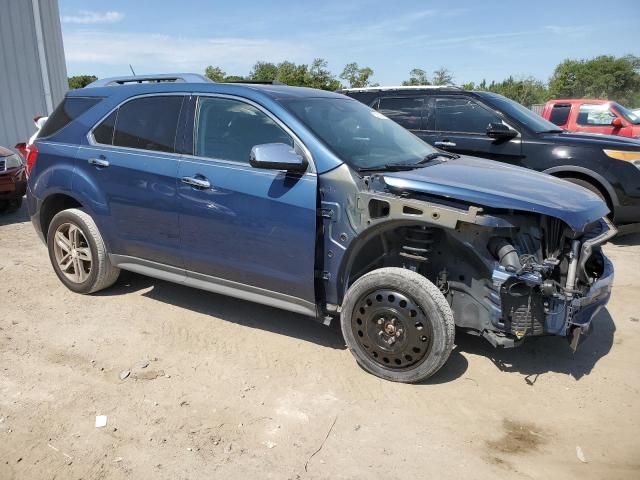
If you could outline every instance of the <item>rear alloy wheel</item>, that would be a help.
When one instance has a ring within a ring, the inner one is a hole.
[[[79,227],[71,223],[64,223],[59,225],[54,233],[54,254],[57,265],[61,272],[72,282],[78,284],[83,283],[89,277],[92,267],[92,254],[87,240]]]
[[[103,239],[93,219],[85,211],[78,209],[69,209],[60,212],[53,218],[49,226],[47,236],[47,244],[52,265],[59,279],[72,291],[85,294],[92,293],[108,287],[118,279],[119,269],[111,265]]]
[[[453,347],[454,335],[454,324],[453,315],[447,301],[437,287],[424,277],[412,271],[399,268],[383,268],[371,272],[358,279],[348,291],[342,308],[341,325],[346,342],[352,353],[363,368],[377,376],[393,381],[410,383],[422,381],[434,374],[446,361]]]

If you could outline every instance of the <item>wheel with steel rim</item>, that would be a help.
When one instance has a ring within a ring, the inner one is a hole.
[[[69,209],[60,212],[52,219],[47,234],[47,243],[51,262],[56,273],[61,281],[70,289],[78,293],[92,293],[110,286],[116,281],[119,274],[119,269],[111,265],[103,239],[93,219],[85,211],[78,209]]]
[[[349,289],[344,299],[341,316],[341,326],[347,345],[362,367],[371,373],[392,381],[411,383],[422,381],[434,374],[446,361],[453,347],[454,335],[454,324],[453,315],[447,301],[437,287],[426,278],[412,271],[399,268],[383,268],[371,272],[358,279]]]

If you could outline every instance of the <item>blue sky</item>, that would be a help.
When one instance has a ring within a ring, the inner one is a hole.
[[[602,54],[624,55],[629,53],[640,55],[640,0],[527,1],[463,0],[453,2],[437,1],[336,1],[332,0],[298,1],[265,0],[252,2],[199,0],[112,0],[108,2],[89,0],[59,0],[68,70],[69,75],[94,74],[100,77],[128,74],[130,62],[138,73],[174,72],[179,71],[203,72],[207,65],[218,65],[229,74],[247,74],[256,60],[279,62],[285,60],[308,63],[317,57],[326,58],[333,73],[340,73],[345,64],[353,61],[374,70],[373,81],[384,85],[397,84],[408,77],[412,68],[422,68],[429,74],[441,66],[453,71],[455,82],[501,80],[510,74],[548,79],[557,63],[566,58],[586,58]]]

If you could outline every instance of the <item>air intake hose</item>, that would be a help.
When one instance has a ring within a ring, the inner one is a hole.
[[[488,247],[489,251],[507,271],[514,272],[520,271],[522,267],[520,261],[519,256],[513,245],[509,243],[506,239],[498,237],[492,237],[489,242]]]

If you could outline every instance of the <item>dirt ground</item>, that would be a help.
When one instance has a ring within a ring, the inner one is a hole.
[[[446,366],[425,385],[403,385],[382,381],[362,371],[345,348],[338,328],[325,327],[293,314],[128,273],[113,288],[92,296],[79,296],[65,289],[51,270],[45,247],[37,238],[24,211],[0,217],[0,479],[147,479],[272,478],[282,479],[443,478],[619,479],[640,477],[640,235],[623,237],[606,249],[617,269],[613,299],[595,322],[595,330],[574,356],[562,338],[541,338],[515,350],[497,351],[480,339],[458,334],[455,350]],[[95,415],[107,415],[107,427],[95,428]]]

